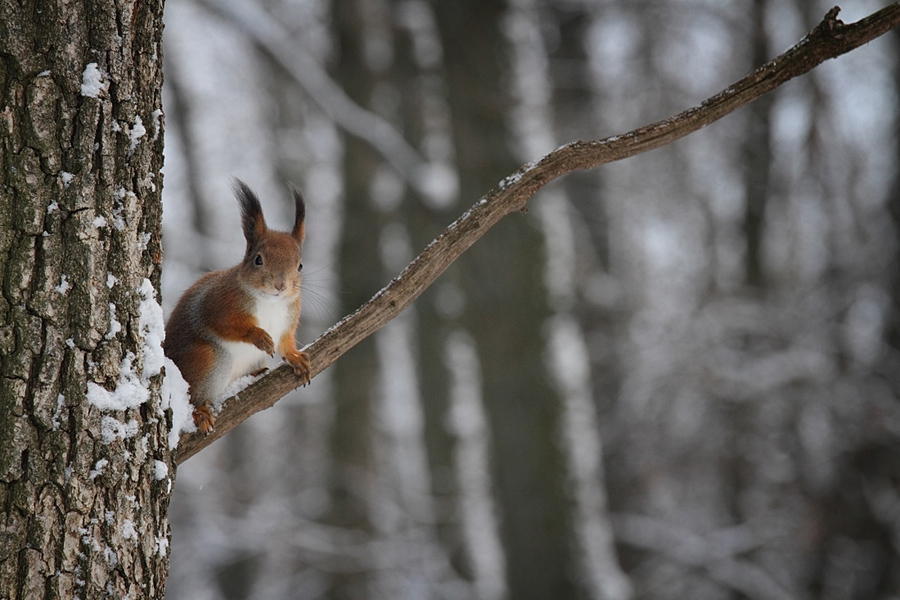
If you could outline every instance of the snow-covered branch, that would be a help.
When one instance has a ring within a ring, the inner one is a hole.
[[[837,18],[838,8],[831,9],[818,26],[793,47],[744,78],[696,106],[665,120],[620,135],[597,141],[578,141],[562,146],[535,163],[529,163],[503,180],[441,234],[397,277],[359,309],[328,330],[306,349],[312,358],[312,377],[324,370],[346,352],[404,310],[451,264],[502,218],[511,213],[525,210],[527,202],[539,189],[562,175],[620,160],[663,146],[702,128],[775,89],[792,78],[806,73],[828,59],[837,57],[871,41],[900,24],[900,3],[894,3],[855,23],[845,24]],[[182,462],[229,431],[252,414],[269,407],[300,383],[290,367],[284,365],[267,375],[227,402],[211,435],[187,434],[182,436],[177,452],[177,462]]]

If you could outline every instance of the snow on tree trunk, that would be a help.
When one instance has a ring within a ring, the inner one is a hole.
[[[160,395],[162,314],[155,294],[159,283],[162,154],[161,67],[162,0],[137,3],[104,1],[88,3],[42,3],[40,9],[7,2],[0,4],[0,362],[0,597],[9,599],[72,598],[162,598],[168,566],[168,506],[174,473],[167,441],[168,426]]]

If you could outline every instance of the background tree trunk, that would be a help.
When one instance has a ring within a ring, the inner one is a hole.
[[[167,442],[168,427],[160,396],[161,358],[158,335],[162,317],[155,294],[159,284],[162,144],[162,1],[120,3],[110,0],[86,3],[2,3],[0,9],[0,377],[0,597],[12,599],[69,598],[160,598],[164,592],[168,566],[168,506],[174,472]]]
[[[574,546],[568,539],[572,505],[566,494],[566,462],[558,442],[562,405],[545,365],[547,351],[540,327],[523,327],[523,323],[545,323],[551,314],[546,291],[534,269],[545,257],[544,241],[532,215],[504,220],[458,261],[463,289],[468,290],[462,321],[473,337],[480,361],[486,415],[492,437],[492,472],[501,520],[500,535],[506,556],[506,581],[511,598],[571,598],[577,593],[576,574],[572,572]],[[516,106],[509,75],[512,54],[503,35],[508,12],[505,3],[474,1],[435,4],[445,56],[447,93],[452,117],[454,146],[463,150],[458,155],[461,198],[478,197],[523,162],[522,156],[515,156],[508,126]]]

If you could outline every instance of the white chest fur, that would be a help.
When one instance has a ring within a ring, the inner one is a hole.
[[[265,330],[271,337],[277,349],[280,338],[292,326],[290,311],[291,305],[294,299],[289,297],[271,297],[261,298],[257,297],[254,312],[257,319],[257,326]],[[268,355],[250,343],[226,341],[221,344],[231,357],[232,363],[231,372],[228,383],[259,369],[265,365]]]

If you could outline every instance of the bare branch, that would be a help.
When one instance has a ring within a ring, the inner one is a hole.
[[[322,110],[347,132],[365,141],[381,155],[413,188],[422,191],[423,179],[428,169],[428,163],[389,121],[355,103],[336,82],[329,76],[319,63],[294,41],[289,31],[276,19],[255,3],[242,0],[200,0],[203,6],[229,19],[232,23],[249,36],[287,72]]]
[[[359,309],[331,328],[306,348],[312,359],[311,377],[317,375],[355,345],[381,327],[407,307],[451,264],[502,218],[511,213],[522,210],[535,192],[561,175],[617,161],[663,146],[702,128],[769,92],[793,78],[806,73],[828,59],[837,57],[871,41],[900,24],[900,3],[894,3],[855,23],[847,25],[837,19],[837,8],[831,10],[820,24],[792,48],[701,104],[667,119],[624,134],[597,141],[576,141],[558,148],[537,162],[528,164],[503,180],[441,234],[396,278]],[[300,384],[290,367],[283,365],[227,401],[212,434],[183,434],[178,449],[177,462],[182,462],[229,431],[252,414],[269,407]]]
[[[740,592],[750,598],[762,600],[787,600],[793,597],[764,570],[749,560],[740,559],[735,556],[750,551],[763,544],[761,540],[756,539],[751,529],[745,525],[728,528],[700,536],[689,531],[646,516],[625,514],[612,514],[611,518],[616,539],[626,544],[656,552],[673,561],[689,567],[703,569],[709,578],[724,586]]]

